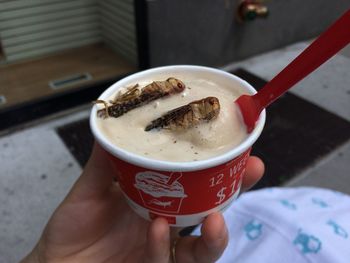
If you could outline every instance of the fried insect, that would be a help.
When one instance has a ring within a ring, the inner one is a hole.
[[[178,93],[182,92],[185,88],[185,86],[183,82],[175,78],[169,78],[165,81],[155,81],[140,90],[137,85],[129,89],[123,94],[117,96],[114,100],[110,102],[113,105],[108,106],[106,102],[102,100],[99,100],[94,103],[102,103],[105,105],[105,109],[98,110],[97,115],[102,118],[113,117],[117,118],[122,115],[131,110],[146,104],[157,99],[167,96],[171,94]]]
[[[172,110],[168,112],[159,118],[152,121],[145,129],[145,131],[149,131],[156,128],[165,128],[173,130],[183,129],[187,129],[192,127],[198,124],[203,121],[209,121],[217,117],[220,111],[220,105],[219,100],[215,97],[208,97],[203,99],[192,102],[188,104]]]

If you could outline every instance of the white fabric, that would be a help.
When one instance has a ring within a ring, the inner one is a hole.
[[[267,188],[242,194],[224,214],[229,231],[229,245],[218,262],[223,263],[233,262],[256,263],[264,262],[275,263],[315,262],[320,263],[350,263],[350,197],[341,193],[324,189],[304,187],[300,188]],[[193,233],[199,234],[199,227]]]

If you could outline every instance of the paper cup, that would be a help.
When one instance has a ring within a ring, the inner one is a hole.
[[[111,143],[108,139],[99,129],[96,122],[97,107],[93,106],[90,118],[90,125],[94,136],[97,141],[109,154],[119,183],[128,203],[135,212],[146,219],[151,220],[157,217],[165,217],[172,226],[187,226],[199,224],[206,216],[215,211],[222,211],[239,195],[242,179],[251,148],[263,129],[265,118],[265,111],[263,111],[254,130],[241,144],[227,152],[218,156],[204,160],[185,162],[173,162],[150,159],[127,151]],[[253,87],[243,80],[229,73],[216,69],[205,67],[184,65],[186,66],[170,66],[151,69],[131,75],[117,82],[105,91],[98,99],[106,100],[119,89],[147,79],[165,79],[171,76],[181,78],[185,74],[195,77],[204,77],[220,85],[238,87],[245,93],[252,94],[256,92]]]

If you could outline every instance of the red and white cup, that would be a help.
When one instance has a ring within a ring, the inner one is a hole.
[[[162,161],[149,158],[129,152],[111,143],[108,139],[99,129],[96,122],[97,114],[97,106],[93,106],[90,118],[90,125],[94,136],[97,141],[109,154],[120,186],[131,208],[138,214],[146,219],[151,220],[157,217],[162,217],[167,219],[170,225],[183,227],[201,223],[206,216],[215,211],[222,211],[229,206],[239,193],[247,161],[252,146],[262,132],[265,121],[265,111],[262,112],[255,128],[241,144],[225,153],[206,160],[183,162]],[[243,92],[249,94],[256,93],[255,89],[245,81],[225,71],[207,67],[182,65],[161,67],[143,71],[129,76],[115,83],[102,94],[99,99],[106,100],[122,88],[150,79],[159,80],[171,77],[180,78],[185,75],[194,78],[205,78],[220,85],[231,86],[239,89]]]

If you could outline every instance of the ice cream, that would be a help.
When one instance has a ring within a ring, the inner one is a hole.
[[[244,125],[242,123],[236,107],[234,101],[241,93],[237,87],[222,85],[204,77],[199,78],[186,75],[176,77],[182,80],[186,86],[183,92],[159,99],[151,103],[132,110],[125,114],[117,118],[97,118],[99,128],[110,141],[117,146],[134,153],[150,158],[160,160],[180,162],[193,161],[207,159],[221,154],[230,150],[243,141],[247,136]],[[154,130],[146,132],[145,127],[153,120],[172,109],[182,106],[196,100],[202,99],[211,96],[219,98],[221,110],[217,118],[206,123],[203,123],[187,130],[174,132],[166,129]],[[146,79],[138,83],[140,87],[144,86],[157,79]],[[132,86],[137,83],[131,83]]]

